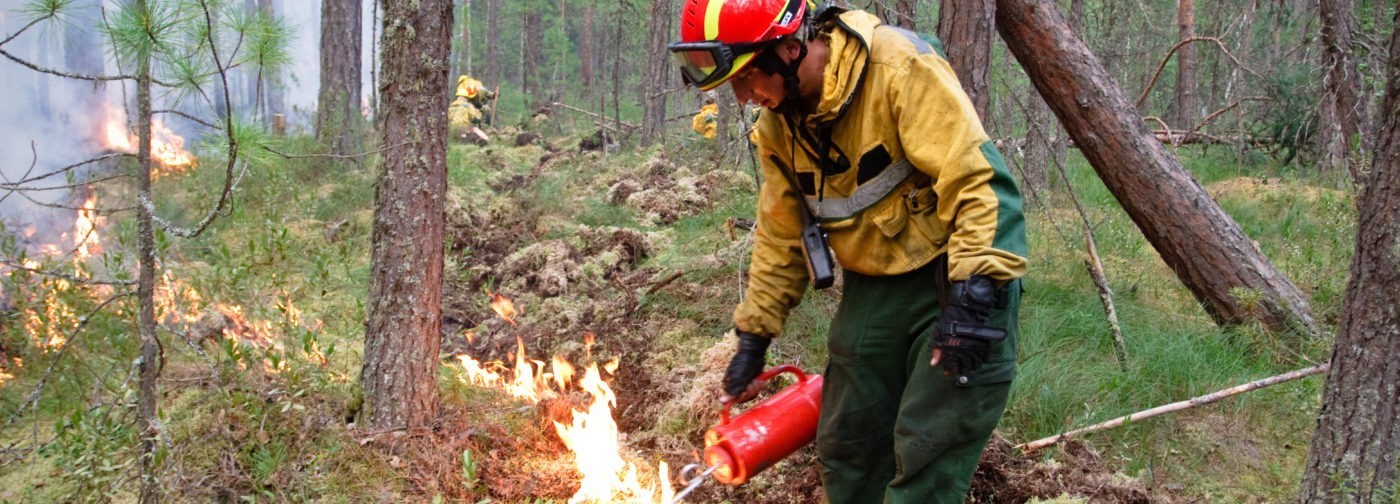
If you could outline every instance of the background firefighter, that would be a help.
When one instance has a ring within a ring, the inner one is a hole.
[[[764,106],[755,134],[763,178],[747,289],[733,316],[739,346],[724,377],[725,401],[751,399],[769,345],[815,275],[822,285],[820,265],[826,246],[804,246],[815,235],[825,236],[844,272],[843,298],[831,323],[817,442],[822,481],[828,500],[837,503],[900,502],[962,502],[980,454],[1002,414],[1016,369],[1015,344],[1026,243],[1019,191],[945,59],[920,35],[883,24],[873,14],[830,8],[810,16],[804,0],[686,0],[681,17],[681,41],[668,45],[687,82],[706,91],[729,81],[738,100]]]
[[[485,136],[480,130],[480,126],[489,126],[491,121],[491,109],[490,100],[495,97],[495,93],[485,88],[484,84],[480,81],[465,75],[460,75],[457,80],[455,93],[456,97],[449,107],[449,127],[453,137],[462,138],[470,134],[479,135],[483,140]]]

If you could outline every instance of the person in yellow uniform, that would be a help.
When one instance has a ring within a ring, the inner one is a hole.
[[[695,132],[708,139],[715,139],[717,134],[718,105],[714,102],[709,100],[692,119],[692,127]]]
[[[450,105],[450,122],[453,126],[463,128],[490,123],[490,106],[487,101],[494,98],[495,94],[486,88],[482,82],[478,80],[462,74],[457,80],[455,101]]]
[[[722,401],[746,401],[759,390],[754,380],[764,366],[767,348],[810,285],[821,288],[833,283],[832,254],[843,275],[842,297],[827,334],[828,357],[816,443],[824,492],[831,503],[962,503],[982,450],[1003,413],[1016,368],[1015,353],[1022,278],[1027,271],[1025,229],[1020,192],[945,58],[926,37],[883,23],[870,13],[829,8],[814,14],[805,0],[684,0],[680,40],[668,46],[686,82],[707,91],[728,81],[738,101],[763,106],[755,131],[762,176],[748,285],[733,315],[738,347],[724,373]]]

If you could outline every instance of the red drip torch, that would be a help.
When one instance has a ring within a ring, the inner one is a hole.
[[[795,374],[799,381],[731,419],[729,413],[731,403],[725,405],[721,411],[721,423],[708,431],[705,436],[706,447],[704,453],[705,464],[714,468],[713,475],[719,482],[730,485],[738,485],[815,439],[821,400],[822,376],[814,374],[806,374],[796,366],[783,365],[769,369],[755,379],[765,381],[785,372]]]

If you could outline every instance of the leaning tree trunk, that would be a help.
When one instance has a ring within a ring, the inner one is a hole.
[[[1357,236],[1344,303],[1344,311],[1331,358],[1331,371],[1327,380],[1300,493],[1300,502],[1393,502],[1396,485],[1397,460],[1400,456],[1400,401],[1395,400],[1400,387],[1400,220],[1395,219],[1400,213],[1400,26],[1391,36],[1389,69],[1379,135],[1374,153],[1374,163],[1367,179],[1359,179]]]
[[[982,120],[986,121],[989,98],[988,71],[990,66],[992,37],[996,6],[995,0],[942,0],[940,7],[936,33],[944,44],[950,64]]]
[[[382,96],[384,163],[376,184],[368,316],[364,360],[360,380],[364,396],[363,425],[376,429],[424,426],[436,416],[438,399],[436,382],[440,342],[448,99],[440,90],[448,78],[453,11],[451,0],[388,0],[384,2]]]
[[[1304,294],[1269,262],[1254,244],[1153,135],[1102,66],[1061,15],[1053,0],[997,0],[997,27],[1008,46],[1089,162],[1160,255],[1218,324],[1234,326],[1255,318],[1273,331],[1298,330],[1316,335],[1316,325]],[[1246,303],[1236,296],[1236,289],[1252,291],[1258,303]]]
[[[362,121],[360,113],[361,99],[361,5],[360,1],[332,0],[322,0],[320,54],[320,85],[315,127],[318,140],[328,145],[334,154],[350,154],[360,142],[357,137]]]

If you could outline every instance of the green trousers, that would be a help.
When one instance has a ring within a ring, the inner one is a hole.
[[[966,376],[945,376],[941,368],[931,368],[929,339],[947,289],[946,261],[941,258],[918,270],[897,276],[867,276],[845,271],[844,294],[829,330],[829,361],[825,374],[817,441],[821,475],[827,502],[841,504],[902,503],[963,503],[982,451],[1002,415],[1016,367],[1015,348],[1021,287],[1019,281],[1008,284],[1006,308],[993,312],[993,322],[1008,329],[1008,338],[992,349],[989,361],[979,370]]]

